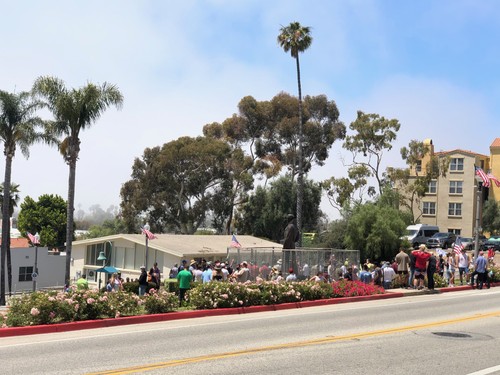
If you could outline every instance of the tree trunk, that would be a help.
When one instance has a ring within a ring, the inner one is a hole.
[[[8,233],[7,250],[7,267],[8,285],[9,297],[12,296],[12,269],[11,252],[10,241],[11,243],[10,231],[10,229]],[[10,222],[10,214],[9,216],[9,224]]]
[[[11,175],[12,161],[12,157],[8,149],[6,149],[6,158],[5,167],[4,186],[2,208],[2,234],[1,249],[0,260],[1,264],[0,269],[0,305],[3,306],[6,304],[5,291],[5,268],[6,258],[9,246],[10,236],[10,196]]]
[[[73,159],[68,162],[69,166],[68,193],[67,212],[66,244],[66,260],[65,279],[65,283],[69,286],[71,282],[70,276],[70,272],[72,253],[73,226],[74,222],[74,201],[75,191],[76,169],[76,158],[71,158]]]
[[[299,111],[299,136],[298,161],[298,165],[297,192],[297,198],[296,217],[297,227],[300,234],[298,243],[298,247],[302,247],[302,218],[303,196],[304,189],[303,170],[303,133],[302,110],[302,100],[301,89],[300,70],[299,57],[298,52],[296,58],[297,75],[298,89]]]

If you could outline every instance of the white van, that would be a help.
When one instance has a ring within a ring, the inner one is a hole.
[[[414,225],[409,225],[406,229],[406,234],[404,237],[411,243],[412,247],[416,249],[421,244],[426,244],[427,240],[435,234],[439,232],[439,227],[425,224],[416,224]]]

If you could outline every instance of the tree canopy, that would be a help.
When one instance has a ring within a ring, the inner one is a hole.
[[[295,215],[295,206],[297,190],[297,184],[289,177],[284,176],[274,181],[268,187],[258,186],[255,193],[251,194],[247,203],[242,209],[238,217],[236,225],[238,233],[251,234],[259,237],[263,237],[278,242],[283,239],[283,231],[287,224],[287,214],[291,214]],[[320,209],[321,195],[321,188],[318,184],[310,180],[306,180],[304,192],[304,220],[303,230],[314,232],[317,230],[318,222],[322,214]]]
[[[132,168],[132,178],[123,185],[121,192],[122,201],[121,205],[123,217],[128,231],[133,233],[139,231],[140,221],[149,222],[153,232],[173,231],[185,234],[192,234],[205,220],[209,211],[213,208],[212,199],[215,195],[222,198],[218,192],[225,188],[224,183],[230,180],[230,175],[227,167],[232,155],[232,150],[226,142],[220,141],[205,137],[182,137],[158,147],[145,149],[142,159],[137,158]]]
[[[20,211],[18,217],[18,228],[22,235],[26,237],[28,232],[34,234],[38,232],[40,236],[40,246],[55,247],[62,249],[66,238],[66,227],[67,205],[63,198],[57,195],[52,195],[46,194],[39,197],[37,202],[28,196],[24,200],[20,206]]]

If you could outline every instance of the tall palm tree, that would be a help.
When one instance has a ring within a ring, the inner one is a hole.
[[[300,232],[302,231],[302,213],[304,186],[303,176],[304,172],[303,163],[303,131],[302,108],[302,100],[299,57],[299,53],[304,51],[309,48],[312,42],[312,38],[310,34],[310,27],[302,27],[299,22],[293,22],[286,26],[280,27],[280,33],[277,38],[278,43],[286,53],[290,52],[292,57],[296,60],[297,79],[298,87],[299,111],[298,115],[299,127],[298,167],[297,190],[297,205],[296,210],[297,226]],[[301,235],[299,241],[299,246],[303,245]]]
[[[123,103],[123,96],[116,86],[105,83],[99,86],[91,83],[77,89],[68,89],[63,81],[55,77],[46,76],[37,78],[33,87],[33,93],[44,100],[47,107],[53,114],[54,120],[51,124],[51,131],[62,139],[59,145],[59,150],[69,167],[68,190],[68,200],[66,242],[66,259],[65,282],[69,284],[70,280],[70,270],[73,234],[74,214],[75,181],[76,173],[76,165],[80,150],[80,132],[88,128],[97,121],[104,111],[110,106],[114,106],[120,109]]]
[[[11,182],[10,190],[9,207],[9,220],[13,216],[14,210],[18,203],[20,199],[19,192],[19,185]],[[12,294],[12,263],[11,259],[10,236],[10,230],[9,233],[8,240],[5,242],[8,244],[7,249],[7,270],[8,282],[9,296],[13,295]],[[2,209],[3,211],[3,198],[4,184],[0,184],[0,200]]]
[[[40,107],[40,102],[33,100],[29,92],[11,93],[0,90],[0,141],[4,143],[5,166],[5,171],[3,187],[2,212],[2,237],[0,261],[0,305],[5,305],[5,263],[7,254],[10,248],[10,215],[9,213],[11,193],[11,185],[12,163],[17,148],[18,146],[25,157],[29,157],[29,146],[39,141],[50,141],[50,137],[45,133],[38,130],[44,126],[44,122],[40,118],[36,116],[36,112]]]

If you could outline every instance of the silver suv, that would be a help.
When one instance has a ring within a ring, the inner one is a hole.
[[[456,236],[455,234],[451,233],[437,232],[439,233],[434,234],[432,237],[427,240],[426,245],[429,248],[441,248],[446,249],[450,247],[455,242]]]

